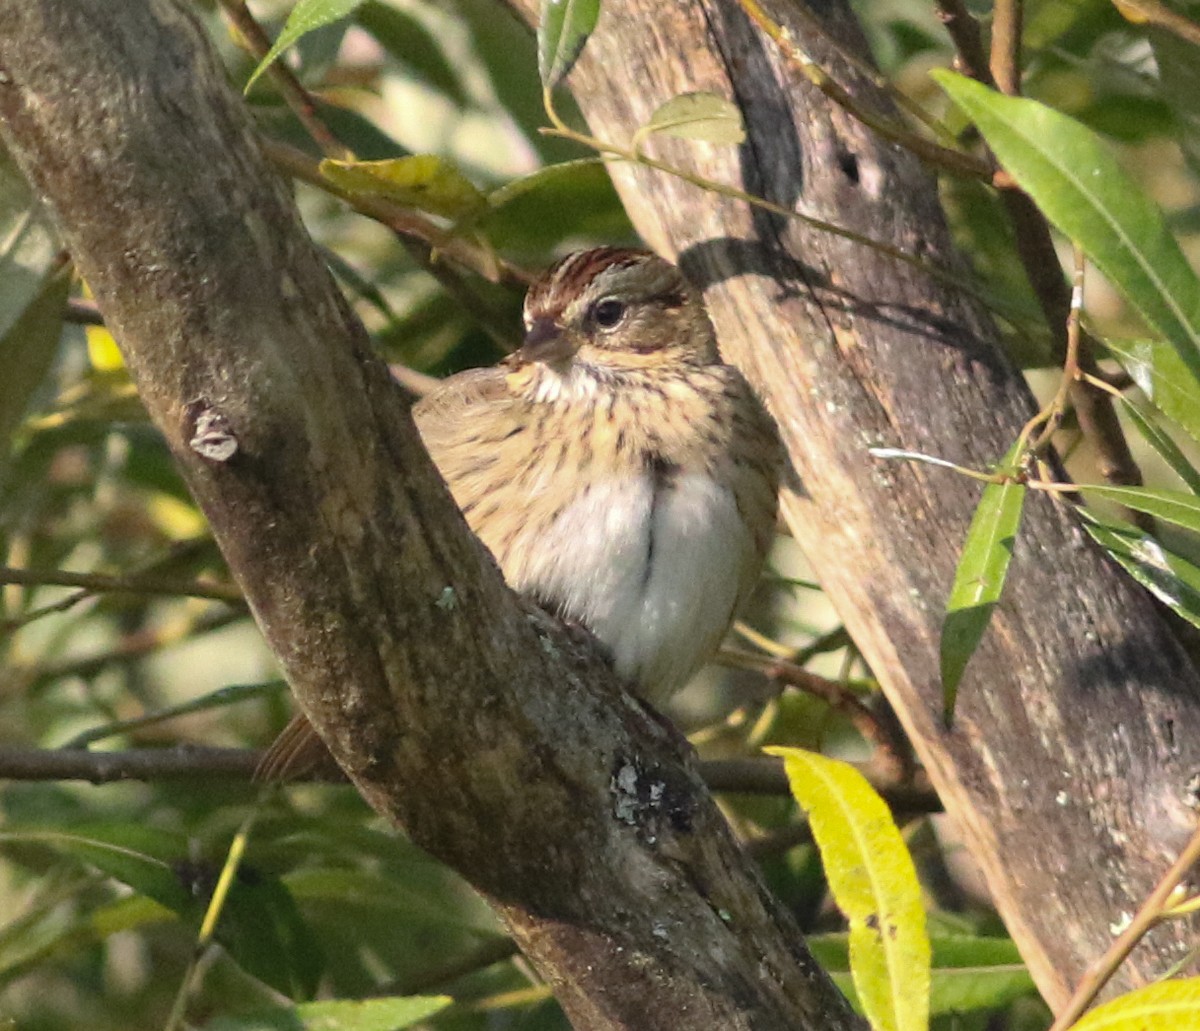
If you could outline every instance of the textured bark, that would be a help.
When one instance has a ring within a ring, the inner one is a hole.
[[[791,920],[764,889],[693,770],[656,720],[616,688],[610,670],[589,647],[516,600],[467,529],[419,442],[404,403],[300,226],[288,190],[263,166],[247,116],[192,17],[163,0],[113,5],[109,0],[0,0],[0,132],[16,160],[48,201],[139,386],[301,703],[368,801],[489,895],[578,1028],[840,1029],[862,1026],[807,954]]]
[[[613,176],[640,233],[702,284],[726,354],[758,384],[781,425],[796,473],[784,501],[788,522],[912,737],[950,814],[957,820],[1045,997],[1057,1006],[1177,854],[1194,827],[1200,762],[1200,681],[1151,601],[1089,542],[1066,506],[1044,497],[1031,497],[1005,596],[961,686],[957,720],[949,733],[941,726],[938,645],[943,608],[979,486],[943,470],[872,459],[871,445],[914,449],[982,469],[1002,457],[1034,408],[1022,377],[1003,359],[988,315],[969,296],[873,250],[709,193],[661,173],[616,165]],[[810,86],[728,0],[665,4],[652,0],[610,0],[569,82],[595,135],[623,142],[665,100],[687,90],[711,90],[738,102],[747,120],[748,141],[738,149],[655,139],[648,150],[692,172],[745,189],[951,268],[958,268],[931,175],[902,149],[882,141]],[[801,47],[862,102],[887,107],[876,90],[831,49],[830,36],[861,56],[866,47],[844,3],[835,0],[809,9],[829,35],[816,34],[784,3],[772,7]],[[1158,977],[1192,948],[1197,926],[1177,923],[1159,928],[1118,973],[1113,991]],[[518,11],[533,20],[534,0],[518,0]]]

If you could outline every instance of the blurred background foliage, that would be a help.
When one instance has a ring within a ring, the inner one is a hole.
[[[294,1000],[447,993],[456,1001],[420,1026],[467,1031],[565,1028],[561,1015],[479,899],[454,876],[390,833],[346,786],[261,787],[199,754],[188,776],[96,785],[16,773],[0,784],[0,1025],[39,1031],[167,1027],[182,984],[192,977],[184,1027],[266,1027],[239,1015]],[[92,320],[85,293],[45,216],[9,163],[0,163],[0,539],[6,567],[157,579],[162,590],[99,591],[41,583],[0,587],[0,749],[262,748],[282,726],[290,708],[270,655],[240,603],[188,595],[188,585],[232,583],[204,524],[140,408],[110,336]],[[593,155],[546,135],[534,39],[496,0],[367,0],[348,17],[304,36],[286,59],[334,139],[361,160],[439,154],[485,194],[548,166]],[[637,242],[601,164],[584,163],[543,179],[464,233],[499,274],[430,275],[425,253],[324,188],[297,181],[296,197],[308,225],[388,362],[434,377],[499,359],[519,333],[521,274],[580,244]],[[706,672],[672,710],[708,758],[747,755],[773,741],[810,747],[881,766],[880,743],[897,733],[872,679],[789,539],[781,539],[752,610],[723,665]],[[1101,132],[1195,260],[1200,239],[1196,47],[1130,19],[1106,1],[1031,0],[1025,7],[1025,91]],[[1049,1018],[950,827],[929,812],[898,812],[924,881],[935,948],[935,1028],[975,1031],[1045,1027]],[[832,971],[846,970],[841,923],[827,896],[820,863],[787,798],[728,794],[723,802],[736,829],[754,843],[770,885],[796,914]],[[943,195],[959,241],[987,288],[1023,312],[1022,331],[1009,330],[1010,351],[1042,395],[1055,389],[1049,339],[995,196],[976,183],[943,177]],[[953,51],[931,0],[858,0],[874,57],[892,84],[961,131],[965,126],[926,72],[952,64]],[[267,137],[321,157],[269,75],[260,77],[246,98]],[[1086,314],[1101,335],[1136,336],[1144,329],[1118,293],[1090,274]],[[239,89],[257,64],[219,6],[196,6]],[[243,831],[246,851],[210,947],[197,948],[199,924],[232,842]],[[1057,439],[1078,478],[1097,479],[1092,457],[1068,416]],[[763,674],[780,657],[821,680],[823,699]],[[260,2],[252,10],[271,38],[278,36],[291,5]],[[1134,439],[1150,483],[1168,481],[1167,465]],[[565,95],[558,108],[570,124],[581,124]],[[972,9],[986,27],[991,8],[978,2]]]

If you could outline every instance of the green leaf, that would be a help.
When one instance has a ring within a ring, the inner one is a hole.
[[[1153,405],[1187,432],[1194,439],[1200,442],[1200,381],[1193,377],[1175,349],[1165,342],[1151,339],[1106,340],[1103,345],[1121,365]]]
[[[59,243],[47,210],[36,200],[23,177],[0,150],[0,336],[7,336],[13,325],[34,299],[45,287],[46,278],[53,270]]]
[[[975,1010],[997,1010],[1009,1006],[1015,999],[1037,995],[1036,986],[1014,943],[1008,938],[979,938],[966,936],[941,937],[933,940],[933,968],[931,998],[931,1012],[938,1014],[960,1013]]]
[[[289,890],[279,878],[243,865],[232,885],[217,927],[216,938],[244,970],[292,998],[310,998],[315,994],[325,963],[317,938],[300,914]]]
[[[555,163],[507,183],[489,194],[489,210],[480,224],[493,245],[518,253],[540,253],[552,249],[563,240],[582,236],[612,239],[627,237],[631,232],[626,214],[617,197],[607,171],[598,159],[586,158],[573,161]]]
[[[19,828],[0,832],[0,842],[43,844],[96,868],[185,919],[199,918],[216,878],[217,867],[188,860],[188,844],[183,836],[136,823],[112,823],[79,825],[70,831],[48,828]],[[217,938],[241,967],[285,994],[307,996],[314,992],[322,967],[321,955],[311,932],[298,913],[290,892],[278,878],[244,866],[233,884],[217,930]]]
[[[10,440],[25,414],[32,396],[46,378],[56,358],[63,325],[63,317],[70,284],[70,270],[65,268],[48,277],[21,313],[0,338],[0,366],[4,371],[0,378],[0,471],[6,466]]]
[[[198,912],[198,905],[185,887],[175,862],[187,855],[187,843],[182,836],[134,823],[96,823],[76,826],[70,832],[56,828],[10,827],[0,833],[0,842],[11,842],[43,844],[96,868],[174,912],[181,914]]]
[[[355,20],[379,42],[388,53],[418,78],[445,96],[460,108],[468,105],[469,99],[460,81],[458,74],[447,58],[440,43],[421,22],[410,14],[377,0],[367,0],[356,13]]]
[[[1144,318],[1170,341],[1193,379],[1200,379],[1200,281],[1165,225],[1161,214],[1108,151],[1098,136],[1076,121],[1035,101],[1004,96],[960,75],[943,70],[931,73],[953,100],[971,117],[1003,165],[1057,228],[1082,247],[1092,262],[1117,286]]]
[[[957,567],[941,635],[940,658],[943,695],[943,718],[948,726],[952,720],[960,681],[970,659],[979,645],[1004,586],[1020,524],[1026,490],[1017,482],[987,484],[970,524]],[[1015,456],[1011,450],[1003,465],[1011,464]]]
[[[531,147],[545,163],[567,160],[578,152],[576,144],[539,133],[546,120],[543,89],[538,73],[539,40],[529,33],[525,24],[496,8],[494,0],[455,0],[454,11],[468,30],[473,54],[483,65],[490,89]],[[569,92],[558,101],[568,112],[573,104]]]
[[[1200,978],[1193,977],[1156,983],[1123,995],[1089,1012],[1072,1026],[1072,1031],[1194,1031],[1200,1024]]]
[[[792,794],[808,815],[814,838],[822,855],[830,890],[849,923],[849,961],[854,984],[865,1013],[875,1031],[928,1031],[931,953],[915,866],[885,803],[857,770],[845,763],[799,749],[769,748],[766,752],[783,758]]]
[[[1186,485],[1192,493],[1200,494],[1200,471],[1193,465],[1171,437],[1144,412],[1126,397],[1121,396],[1119,400],[1123,411],[1139,432],[1159,456]]]
[[[1184,619],[1200,628],[1200,568],[1188,559],[1168,548],[1154,536],[1127,523],[1105,519],[1086,509],[1080,509],[1085,529],[1133,578]]]
[[[636,131],[633,145],[636,150],[645,137],[659,133],[686,139],[700,140],[716,144],[742,144],[746,136],[741,112],[735,104],[715,93],[700,91],[677,95],[658,107],[647,122]]]
[[[932,957],[930,1015],[1001,1009],[1016,999],[1036,994],[1036,987],[1012,939],[961,935],[944,935],[931,937]],[[807,936],[806,942],[815,957],[857,1007],[858,1003],[852,979],[849,975],[848,938],[844,933]]]
[[[58,920],[42,922],[34,928],[21,928],[10,923],[5,929],[0,948],[0,988],[40,968],[45,969],[46,963],[74,955],[104,941],[114,934],[142,929],[152,925],[175,921],[176,915],[147,897],[134,894],[90,910],[84,909],[63,925]],[[47,924],[54,928],[47,937],[44,932]]]
[[[350,15],[364,0],[299,0],[289,16],[282,32],[250,77],[243,92],[248,93],[256,81],[279,56],[306,34]]]
[[[307,1003],[295,1007],[277,1008],[237,1017],[219,1017],[204,1025],[202,1031],[399,1031],[438,1013],[454,1002],[449,996],[373,998],[361,1001],[338,1000]]]
[[[475,935],[492,936],[499,931],[488,910],[463,911],[445,887],[427,879],[423,884],[417,876],[410,881],[359,870],[307,867],[290,872],[285,879],[290,892],[303,903],[325,901],[347,910],[356,909],[364,913],[373,912],[384,917],[395,926],[427,925],[465,930]]]
[[[335,185],[351,194],[386,197],[398,203],[446,217],[462,219],[478,213],[487,206],[487,198],[451,163],[436,155],[426,154],[376,161],[351,161],[323,160],[320,165],[320,172]]]
[[[543,0],[537,35],[539,73],[544,89],[550,90],[557,86],[573,67],[587,40],[597,24],[600,12],[600,0]]]
[[[599,158],[584,158],[565,162],[557,163],[540,168],[533,172],[510,181],[487,195],[487,202],[492,209],[498,209],[528,193],[550,185],[558,185],[561,180],[570,185],[585,177],[590,178],[596,168],[603,169],[603,161]]]
[[[86,730],[76,735],[60,747],[67,748],[84,748],[96,742],[133,730],[147,727],[185,715],[225,707],[249,699],[257,699],[269,694],[282,694],[287,688],[286,680],[273,680],[261,683],[238,685],[229,685],[197,698],[148,713],[142,716],[113,722]]]
[[[976,274],[973,279],[984,295],[984,302],[1011,324],[1012,328],[1002,328],[1004,347],[1010,358],[1022,368],[1057,366],[1045,320],[1027,276],[1018,258],[1012,225],[995,191],[981,182],[963,177],[946,176],[942,188],[943,202],[961,250],[969,259]]]
[[[1154,488],[1080,484],[1078,489],[1086,495],[1100,497],[1131,509],[1143,512],[1158,519],[1200,534],[1200,497],[1187,493]]]
[[[22,176],[0,149],[0,370],[0,474],[10,460],[10,440],[25,415],[35,389],[43,382],[57,354],[65,298],[69,283],[69,271],[54,272],[59,244],[46,209],[36,199]]]

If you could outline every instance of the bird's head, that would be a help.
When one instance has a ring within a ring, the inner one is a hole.
[[[711,325],[700,298],[674,265],[647,251],[609,248],[573,252],[553,266],[529,289],[524,306],[525,336],[523,346],[508,359],[516,375],[557,376],[564,381],[620,379],[623,374],[710,364],[720,361]]]

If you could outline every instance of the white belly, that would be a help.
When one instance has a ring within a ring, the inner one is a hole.
[[[739,516],[733,494],[704,475],[678,473],[665,483],[648,474],[601,481],[565,508],[535,547],[518,549],[529,560],[507,572],[513,587],[558,605],[564,614],[588,626],[612,651],[617,672],[650,701],[662,701],[682,685],[719,644],[738,602],[746,569],[755,562],[755,547]]]

